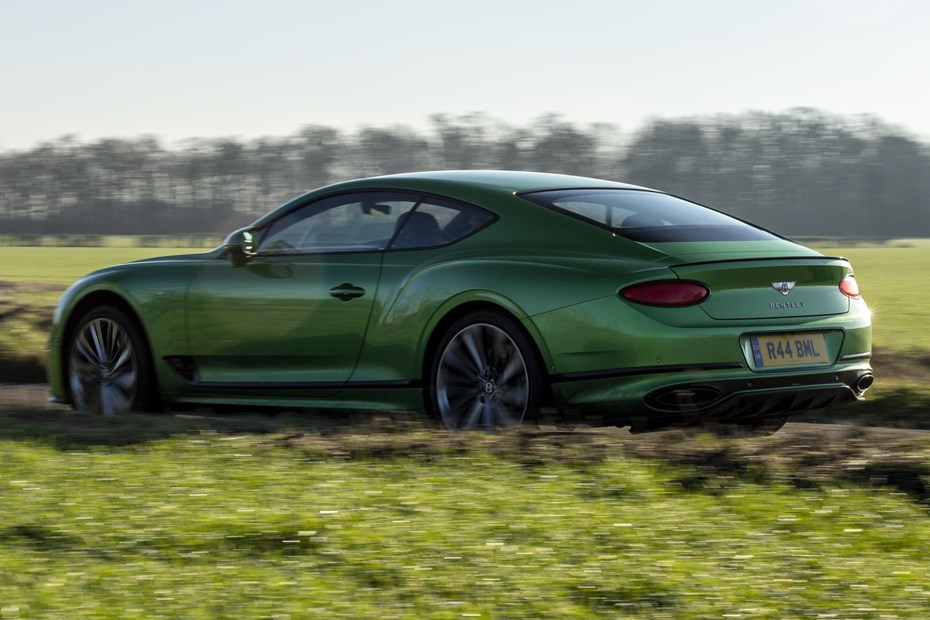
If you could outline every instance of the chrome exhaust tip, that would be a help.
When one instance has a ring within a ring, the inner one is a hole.
[[[866,373],[868,374],[864,374],[858,378],[855,385],[855,389],[861,394],[871,388],[874,382],[874,376],[870,373]]]
[[[660,410],[681,412],[686,411],[694,411],[708,407],[721,399],[721,392],[715,388],[708,386],[692,386],[668,389],[652,395],[647,399],[650,405]]]

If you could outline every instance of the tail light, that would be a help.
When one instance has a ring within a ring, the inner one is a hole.
[[[848,275],[842,279],[839,285],[840,291],[847,296],[854,299],[860,299],[860,293],[857,281],[853,275]]]
[[[664,280],[643,283],[628,287],[620,291],[620,296],[630,301],[641,304],[662,307],[680,307],[692,305],[702,302],[709,297],[710,291],[706,286],[698,282],[678,280]]]

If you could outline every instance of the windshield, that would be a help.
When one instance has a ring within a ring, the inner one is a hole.
[[[570,189],[541,191],[521,194],[522,198],[542,206],[565,212],[573,216],[597,224],[634,241],[651,242],[775,240],[779,237],[712,209],[662,193],[640,190],[608,189]]]

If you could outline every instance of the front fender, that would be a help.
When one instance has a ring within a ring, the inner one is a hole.
[[[187,281],[177,270],[163,265],[137,263],[104,269],[84,277],[66,290],[55,308],[47,358],[49,381],[53,396],[61,400],[67,400],[65,369],[66,344],[71,330],[82,315],[95,306],[109,304],[122,304],[138,319],[139,325],[149,345],[154,361],[169,355],[181,355],[186,353],[187,344],[185,329],[184,309]],[[163,372],[162,365],[155,363],[155,368],[161,380]]]

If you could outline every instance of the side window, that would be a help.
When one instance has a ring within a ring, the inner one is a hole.
[[[428,196],[415,209],[403,215],[398,221],[398,233],[391,245],[391,249],[405,249],[434,247],[452,243],[467,236],[489,222],[493,217],[490,213],[467,205]]]
[[[327,198],[310,203],[285,215],[271,224],[262,235],[259,252],[263,254],[282,254],[328,252],[358,252],[384,250],[393,235],[401,218],[413,208],[418,198],[408,194],[381,192],[360,192]]]

